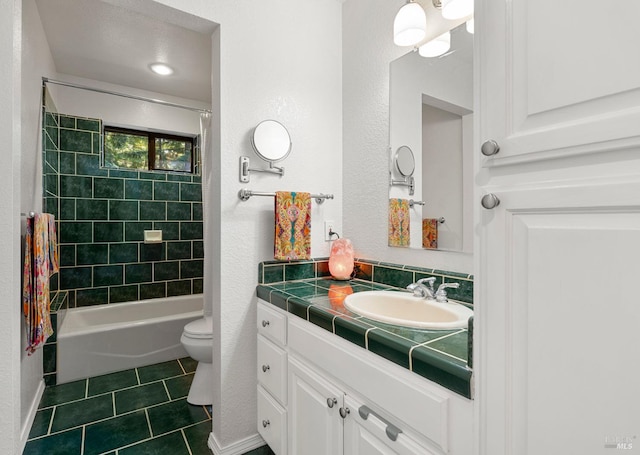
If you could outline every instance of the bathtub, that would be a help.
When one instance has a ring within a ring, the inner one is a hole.
[[[180,340],[184,325],[203,316],[203,296],[199,294],[193,295],[68,309],[59,327],[57,338],[57,380],[58,384],[117,371],[139,367],[187,356]]]

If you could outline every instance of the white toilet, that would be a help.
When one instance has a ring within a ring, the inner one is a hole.
[[[195,405],[211,405],[213,400],[213,369],[212,360],[213,350],[212,327],[212,317],[205,317],[191,322],[185,325],[181,339],[181,343],[191,358],[199,362],[193,379],[187,399],[188,403]]]

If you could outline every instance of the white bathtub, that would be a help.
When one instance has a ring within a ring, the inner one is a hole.
[[[67,310],[61,323],[57,337],[57,384],[103,374],[152,364],[187,356],[186,352],[179,341],[185,324],[203,316],[203,299],[200,295],[193,295],[77,308]]]

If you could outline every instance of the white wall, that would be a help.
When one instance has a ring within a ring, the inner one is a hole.
[[[218,449],[230,450],[243,444],[242,440],[256,436],[256,345],[255,336],[257,263],[273,258],[273,199],[257,196],[243,203],[236,195],[243,186],[258,191],[292,190],[331,193],[337,198],[320,205],[313,203],[312,222],[312,256],[328,256],[328,243],[322,242],[322,219],[341,220],[342,183],[341,26],[341,3],[333,0],[299,0],[295,2],[280,0],[257,2],[230,0],[184,2],[180,0],[157,0],[162,3],[221,24],[214,36],[214,43],[219,42],[219,55],[214,55],[213,61],[219,60],[220,74],[214,76],[213,157],[206,165],[205,186],[205,246],[205,298],[213,305],[215,390],[213,424],[214,446]],[[249,137],[251,130],[262,120],[271,118],[281,121],[289,130],[293,144],[292,154],[281,164],[286,168],[284,177],[253,174],[249,185],[238,182],[239,156],[248,155],[257,166],[261,164],[252,152]]]
[[[396,13],[405,2],[401,0],[346,0],[343,7],[343,103],[344,195],[343,219],[345,235],[353,239],[356,254],[363,257],[396,263],[472,273],[472,259],[470,254],[388,247],[387,217],[388,199],[389,95],[389,63],[410,50],[393,45],[392,24]],[[431,2],[419,1],[427,13],[429,33],[435,37],[442,31],[443,23],[435,23],[440,14],[432,8]]]

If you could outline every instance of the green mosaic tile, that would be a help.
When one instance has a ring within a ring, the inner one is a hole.
[[[320,310],[314,306],[310,306],[308,312],[308,320],[315,325],[333,333],[333,323],[334,315]]]
[[[412,360],[412,371],[461,395],[470,398],[471,394],[470,380],[472,372],[462,362],[458,362],[451,358],[439,352],[423,346],[419,346],[413,350],[411,354]]]
[[[198,278],[203,276],[203,260],[193,260],[191,261],[180,261],[180,276],[182,279],[187,278]]]
[[[285,265],[285,280],[287,281],[304,279],[315,278],[315,268],[313,262],[307,263],[291,263]]]
[[[164,362],[148,366],[137,368],[139,378],[141,383],[147,383],[177,376],[184,374],[180,363],[176,360],[172,360],[170,361]]]
[[[58,143],[58,130],[53,128],[48,128],[46,132],[43,135],[43,148],[48,151],[55,151],[59,150]]]
[[[455,300],[472,304],[473,300],[474,286],[473,281],[446,277],[445,280],[447,282],[456,282],[460,284],[459,289],[451,288],[447,288],[448,297]]]
[[[96,423],[87,426],[85,430],[85,442],[83,455],[96,455],[149,438],[150,436],[149,428],[144,410],[140,410],[132,413],[116,417]]]
[[[390,285],[396,287],[406,288],[406,286],[414,282],[414,274],[413,272],[381,266],[375,266],[373,273],[373,281],[379,283]]]
[[[116,414],[121,414],[168,401],[169,397],[165,388],[162,382],[156,382],[152,383],[122,390],[116,391],[114,395],[115,399]]]
[[[179,242],[167,242],[167,259],[171,260],[180,259],[188,259],[192,257],[191,246],[192,248],[191,242],[185,241],[181,241]]]
[[[133,386],[138,385],[138,382],[135,369],[130,369],[122,371],[111,373],[90,378],[88,384],[88,396],[100,395],[109,392]]]
[[[335,334],[363,348],[366,348],[366,334],[373,326],[357,320],[345,315],[340,315],[334,319],[335,330]]]
[[[95,287],[102,286],[123,285],[123,265],[109,265],[107,266],[97,266],[93,268],[93,286]]]
[[[61,115],[59,117],[58,124],[60,127],[65,128],[76,129],[76,117],[73,117]]]
[[[60,220],[59,212],[58,207],[58,202],[59,198],[57,197],[45,197],[43,203],[43,210],[49,213],[53,213],[57,220]]]
[[[167,297],[173,296],[188,295],[192,293],[192,284],[190,280],[183,280],[179,281],[171,281],[167,282]]]
[[[469,275],[468,274],[455,272],[439,270],[434,270],[434,273],[442,275],[453,278],[459,278],[468,279]]]
[[[60,197],[85,197],[92,194],[92,178],[88,177],[60,175]]]
[[[109,200],[109,218],[112,220],[138,220],[138,201],[131,201]]]
[[[153,222],[153,229],[158,229],[163,231],[163,241],[174,240],[180,240],[180,222]]]
[[[60,159],[59,172],[62,174],[76,175],[76,153],[64,152],[59,152],[59,161]]]
[[[166,202],[154,202],[140,201],[140,220],[166,220]]]
[[[167,204],[167,220],[178,220],[191,221],[191,203],[169,202]]]
[[[189,373],[188,375],[178,376],[174,378],[168,379],[165,381],[166,387],[172,400],[187,397],[194,375]]]
[[[51,194],[49,195],[54,195],[58,194],[58,176],[56,175],[48,175],[44,176],[44,185],[46,193]]]
[[[165,243],[152,244],[148,244],[140,243],[140,262],[161,261],[165,260]]]
[[[143,263],[141,264],[127,264],[125,267],[125,283],[127,284],[148,282],[152,282],[152,265],[149,263]]]
[[[101,128],[100,129],[101,121],[96,119],[89,119],[77,118],[77,129],[95,132],[100,132]]]
[[[44,373],[51,373],[56,371],[57,343],[53,343],[51,344],[45,344],[43,347],[43,369]]]
[[[192,280],[193,281],[192,286],[192,294],[202,294],[204,291],[203,283],[203,279],[199,279],[197,278]]]
[[[76,220],[108,220],[108,201],[96,199],[76,199]]]
[[[139,178],[141,179],[150,180],[154,180],[165,181],[166,179],[166,174],[161,172],[140,172]]]
[[[45,113],[44,111],[44,124],[47,126],[53,126],[57,127],[58,125],[58,115],[53,112],[46,111]]]
[[[99,133],[92,133],[92,153],[97,154],[101,152],[102,148],[102,135]]]
[[[78,428],[45,437],[31,440],[27,442],[23,452],[24,455],[31,454],[64,455],[75,454],[80,454],[82,447],[82,428]]]
[[[60,198],[60,212],[59,221],[65,221],[69,220],[74,221],[76,216],[75,211],[75,199]]]
[[[60,268],[60,289],[73,289],[89,287],[91,286],[91,280],[92,274],[91,267],[77,267],[73,268]]]
[[[157,181],[153,183],[154,189],[154,195],[153,199],[163,201],[178,201],[180,198],[180,183],[162,182]]]
[[[52,432],[60,431],[113,416],[113,404],[111,395],[103,395],[101,396],[89,398],[70,403],[62,404],[57,406],[51,427]]]
[[[287,301],[287,311],[303,319],[307,320],[308,308],[310,306],[308,302],[300,298],[296,297],[290,297],[286,299]]]
[[[108,264],[108,245],[104,244],[80,244],[76,246],[77,253],[77,257],[76,261],[78,265],[85,265]]]
[[[49,424],[50,424],[53,411],[53,408],[46,409],[37,411],[28,437],[30,439],[48,434]]]
[[[169,173],[165,176],[167,181],[182,182],[191,182],[193,178],[189,175],[173,174]]]
[[[461,331],[448,336],[439,338],[423,345],[433,349],[443,352],[458,358],[465,362],[467,361],[468,353],[468,333],[465,331]]]
[[[409,352],[412,347],[417,346],[417,344],[406,339],[385,331],[378,329],[373,329],[367,334],[368,342],[368,350],[377,354],[405,368],[409,368]]]
[[[202,179],[201,175],[194,175],[196,174],[192,175],[192,182],[195,183],[202,183]]]
[[[203,208],[202,203],[193,203],[192,218],[195,221],[202,221],[203,219]]]
[[[95,305],[106,304],[108,303],[108,288],[95,288],[93,289],[80,289],[76,291],[76,306],[78,307]]]
[[[150,230],[153,228],[153,224],[150,222],[125,222],[124,226],[125,230],[125,241],[129,242],[134,241],[144,241],[144,230]]]
[[[137,171],[129,170],[114,169],[110,169],[109,172],[109,176],[113,178],[137,179],[138,179],[139,175]]]
[[[152,200],[153,190],[153,184],[151,181],[133,180],[125,180],[124,184],[125,192],[125,199],[148,200]]]
[[[204,245],[203,241],[193,241],[192,244],[192,256],[194,259],[197,258],[204,258]]]
[[[68,266],[76,266],[76,245],[59,245],[59,264],[61,267]]]
[[[139,300],[138,287],[137,285],[130,285],[126,286],[109,287],[109,303],[116,303]]]
[[[68,402],[85,398],[86,390],[86,379],[76,381],[45,388],[39,405],[39,409],[45,408]]]
[[[203,222],[180,222],[180,240],[198,240],[203,239]]]
[[[168,403],[153,407],[147,410],[152,430],[154,434],[161,434],[185,427],[196,423],[208,420],[208,416],[202,406],[195,406],[189,405],[185,398]]]
[[[123,226],[124,226],[122,222],[95,222],[94,225],[93,234],[95,242],[122,242],[123,238]]]
[[[120,263],[127,263],[138,262],[138,243],[118,243],[116,244],[111,244],[109,247],[109,263],[113,264]]]
[[[166,283],[162,282],[163,283],[140,284],[140,299],[143,300],[159,298],[163,298],[166,297]]]
[[[191,455],[196,452],[190,452],[180,431],[176,431],[145,441],[117,451],[119,455],[156,455],[160,454],[183,455]],[[205,455],[206,455],[206,452],[200,452]]]
[[[180,183],[180,201],[193,201],[197,202],[202,201],[202,185],[197,183]]]
[[[94,194],[93,192],[95,198],[113,199],[124,199],[124,180],[119,179],[107,178],[94,178]]]
[[[371,264],[362,262],[356,262],[354,269],[355,271],[355,277],[359,279],[368,281],[372,281],[373,275],[373,267]]]
[[[108,170],[100,168],[100,159],[98,155],[94,154],[87,154],[77,153],[76,158],[77,174],[91,176],[108,177]]]
[[[92,149],[92,141],[93,141],[91,133],[81,131],[77,131],[61,128],[59,133],[60,135],[60,150],[91,153]]]
[[[57,382],[57,377],[56,373],[51,373],[49,374],[43,374],[43,378],[45,383],[45,387],[55,386]]]
[[[174,280],[180,278],[180,264],[177,260],[172,262],[163,262],[155,264],[154,269],[154,280],[157,281]]]
[[[331,275],[329,269],[328,265],[328,261],[321,261],[315,263],[316,272],[316,276],[319,277],[328,277]]]

